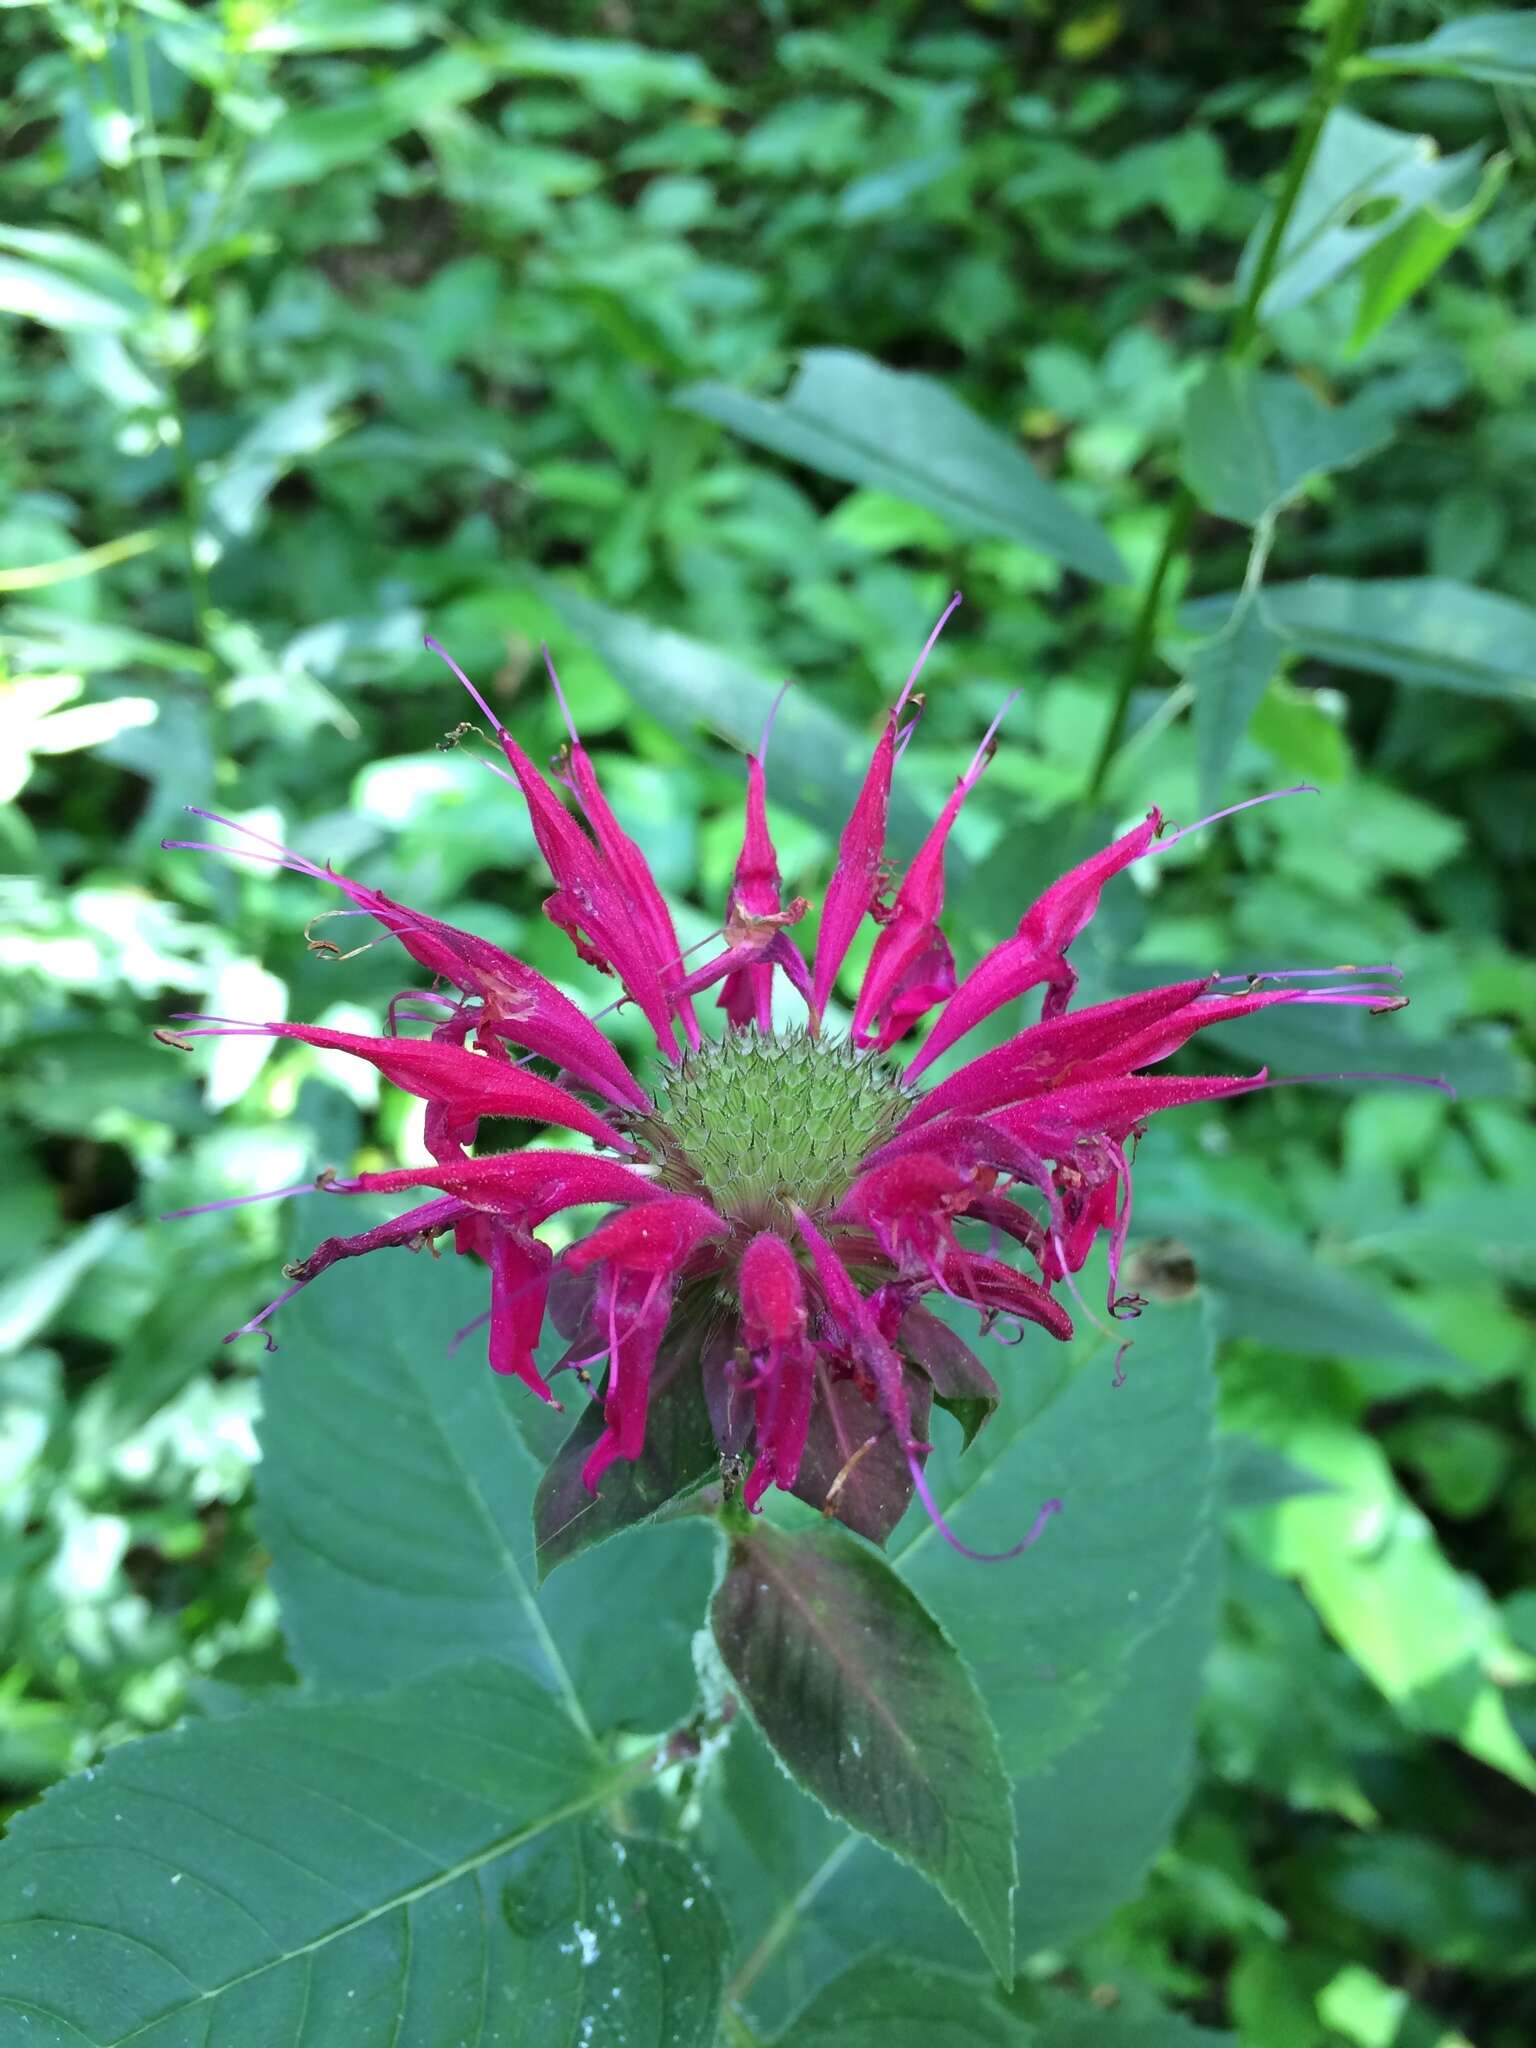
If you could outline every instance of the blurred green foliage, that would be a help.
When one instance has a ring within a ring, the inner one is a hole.
[[[304,947],[311,888],[160,846],[189,802],[222,811],[514,947],[595,1006],[607,999],[538,914],[542,883],[523,813],[449,732],[462,702],[421,636],[439,636],[536,753],[559,742],[536,651],[546,637],[616,805],[642,832],[687,944],[715,926],[738,842],[740,761],[779,676],[793,675],[774,798],[786,883],[815,896],[864,733],[957,582],[967,604],[934,658],[897,841],[933,810],[1006,689],[1023,691],[961,842],[950,897],[962,942],[986,945],[1077,844],[1157,802],[1175,816],[1305,778],[1321,796],[1262,809],[1121,888],[1080,950],[1090,992],[1189,968],[1396,960],[1415,1004],[1389,1026],[1281,1011],[1243,1024],[1222,1050],[1284,1073],[1399,1066],[1455,1080],[1461,1092],[1298,1086],[1158,1126],[1139,1180],[1139,1228],[1192,1248],[1221,1326],[1228,1578],[1192,1803],[1141,1895],[1052,1964],[1131,2006],[1152,1992],[1262,2048],[1530,2040],[1536,1542],[1536,1138],[1529,1123],[1536,699],[1536,170],[1529,21],[1402,4],[1376,8],[1243,333],[1244,304],[1329,5],[1248,11],[1051,3],[547,7],[530,23],[482,5],[59,0],[0,17],[11,76],[0,207],[3,682],[0,1289],[0,1777],[13,1804],[117,1741],[286,1678],[250,1504],[261,1353],[216,1341],[267,1295],[306,1218],[259,1205],[167,1225],[160,1212],[400,1155],[412,1118],[324,1054],[231,1039],[194,1065],[148,1035],[175,1009],[373,1026],[399,977],[386,949],[338,962]]]

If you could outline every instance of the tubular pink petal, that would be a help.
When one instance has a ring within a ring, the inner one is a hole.
[[[660,1050],[675,1063],[679,1056],[669,1005],[658,968],[676,955],[676,940],[658,963],[654,943],[648,946],[646,920],[637,921],[619,880],[600,851],[565,808],[527,754],[485,704],[464,675],[434,640],[426,643],[445,660],[491,720],[507,760],[528,807],[532,830],[557,887],[544,906],[546,915],[571,938],[581,956],[603,970],[617,973],[627,992],[652,1027]]]
[[[1120,1140],[1153,1115],[1165,1110],[1245,1094],[1269,1085],[1267,1069],[1254,1076],[1176,1076],[1146,1075],[1115,1076],[1054,1090],[998,1112],[996,1120],[1000,1127],[1024,1142],[1048,1152],[1055,1145],[1070,1147],[1087,1133],[1106,1132]]]
[[[1205,977],[1147,991],[1042,1021],[957,1071],[919,1101],[908,1120],[909,1127],[947,1113],[985,1114],[1007,1103],[1061,1083],[1072,1067],[1112,1056],[1118,1061],[1121,1047],[1172,1018],[1183,1019],[1211,982]],[[1200,1027],[1191,1019],[1177,1043]],[[1256,1006],[1262,998],[1228,999]]]
[[[370,1036],[315,1026],[273,1021],[253,1026],[255,1033],[291,1038],[316,1047],[349,1053],[372,1064],[388,1079],[407,1092],[444,1106],[453,1115],[508,1117],[567,1127],[617,1150],[634,1150],[634,1144],[561,1087],[526,1072],[505,1060],[478,1054],[449,1043]]]
[[[990,758],[996,734],[1017,692],[1005,701],[907,872],[875,945],[855,1009],[851,1036],[860,1047],[885,1050],[935,1004],[947,999],[955,990],[952,955],[938,924],[944,904],[944,856],[947,840],[964,802]]]
[[[818,1020],[823,1015],[837,977],[860,923],[876,902],[882,869],[885,829],[894,754],[895,720],[891,715],[876,746],[865,780],[840,840],[837,862],[824,899],[812,974],[812,1016]]]
[[[1012,938],[993,948],[961,983],[903,1076],[910,1084],[945,1050],[1008,1001],[1015,1000],[1043,982],[1047,985],[1045,1019],[1063,1011],[1076,985],[1076,977],[1064,955],[1096,914],[1103,887],[1112,877],[1146,854],[1163,822],[1155,807],[1141,824],[1062,876],[1024,913]]]
[[[903,1447],[912,1441],[910,1409],[899,1356],[879,1329],[864,1297],[860,1295],[831,1245],[801,1208],[792,1210],[800,1234],[808,1249],[829,1311],[842,1330],[845,1340],[871,1373],[879,1390],[884,1415]]]
[[[743,1312],[743,1334],[750,1350],[789,1342],[803,1332],[806,1316],[804,1288],[799,1264],[786,1242],[771,1231],[754,1234],[742,1255],[738,1275],[738,1290]]]
[[[489,1362],[494,1372],[517,1377],[547,1404],[557,1409],[561,1407],[537,1367],[534,1356],[542,1326],[553,1257],[550,1249],[522,1231],[494,1226],[489,1233],[489,1261],[491,1272]]]
[[[337,1186],[339,1192],[393,1193],[424,1186],[436,1187],[478,1208],[523,1219],[534,1226],[566,1207],[606,1204],[632,1204],[665,1199],[665,1191],[627,1165],[578,1153],[543,1149],[442,1162],[425,1167],[362,1174]]]
[[[615,888],[612,893],[642,934],[649,953],[648,966],[681,1019],[690,1047],[697,1048],[701,1037],[690,999],[678,996],[680,950],[673,921],[649,865],[638,845],[625,833],[601,789],[588,753],[577,739],[570,745],[570,763],[573,785]]]
[[[689,1196],[661,1193],[645,1204],[625,1210],[605,1220],[590,1236],[569,1248],[562,1262],[568,1270],[578,1272],[599,1260],[636,1272],[674,1275],[705,1242],[727,1232],[727,1222],[705,1203]]]

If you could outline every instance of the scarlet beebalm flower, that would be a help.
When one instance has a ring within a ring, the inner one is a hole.
[[[886,808],[920,662],[882,731],[840,844],[809,962],[790,936],[808,905],[784,902],[766,811],[763,750],[749,758],[745,836],[716,954],[688,972],[666,903],[639,847],[618,825],[574,729],[560,768],[584,825],[470,686],[500,743],[556,885],[545,912],[647,1020],[659,1054],[654,1075],[634,1075],[590,1019],[536,970],[493,946],[228,821],[245,853],[329,884],[394,937],[431,982],[396,999],[380,1037],[291,1023],[192,1019],[177,1037],[247,1032],[348,1052],[426,1103],[427,1166],[323,1180],[328,1193],[434,1191],[391,1224],[326,1240],[289,1272],[290,1290],[232,1336],[263,1327],[273,1310],[339,1259],[446,1238],[490,1266],[489,1364],[555,1402],[535,1359],[550,1301],[572,1345],[560,1365],[601,1379],[602,1426],[582,1472],[594,1492],[613,1463],[642,1453],[654,1367],[668,1344],[690,1346],[723,1451],[752,1457],[743,1495],[750,1507],[777,1485],[883,1539],[916,1489],[939,1520],[922,1468],[935,1400],[977,1428],[997,1398],[992,1376],[923,1299],[940,1294],[1017,1337],[1028,1324],[1065,1341],[1073,1323],[1054,1293],[1107,1237],[1112,1317],[1138,1311],[1117,1281],[1131,1210],[1130,1151],[1152,1115],[1166,1108],[1238,1095],[1268,1084],[1267,1073],[1177,1077],[1148,1073],[1207,1027],[1277,1005],[1398,1006],[1395,968],[1197,978],[1076,1010],[1070,953],[1112,877],[1170,844],[1158,810],[1047,888],[1007,937],[959,980],[941,927],[946,839],[993,750],[989,733],[901,882],[892,889],[885,854]],[[928,1066],[997,1011],[1043,989],[1042,1017],[925,1087]],[[482,1117],[521,1118],[585,1137],[594,1151],[540,1148],[475,1157]],[[827,1006],[864,919],[880,928],[844,1035],[827,1028]],[[612,1213],[557,1259],[536,1232],[556,1212],[599,1203]],[[804,1021],[776,1028],[771,997],[779,975],[804,1007]],[[714,987],[724,1029],[705,1035],[694,1002]],[[933,1011],[926,1039],[901,1065],[889,1053]],[[1034,1277],[998,1254],[1006,1240],[1034,1264]]]

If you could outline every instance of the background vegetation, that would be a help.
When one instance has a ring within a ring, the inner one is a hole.
[[[1205,969],[1393,959],[1415,1000],[1392,1021],[1250,1020],[1225,1049],[1284,1073],[1407,1067],[1458,1087],[1302,1086],[1161,1122],[1142,1154],[1138,1229],[1190,1247],[1219,1330],[1226,1574],[1184,1815],[1135,1897],[1036,1966],[1133,2008],[1152,1995],[1262,2048],[1528,2042],[1536,2028],[1531,1986],[1536,1354],[1536,1138],[1530,1123],[1536,673],[1536,156],[1530,16],[1448,31],[1449,8],[1008,4],[544,6],[532,26],[488,5],[64,0],[8,10],[0,268],[4,598],[0,1389],[0,1795],[15,1805],[127,1738],[289,1682],[251,1505],[264,1355],[217,1339],[267,1297],[307,1218],[260,1205],[171,1225],[159,1213],[410,1149],[409,1107],[306,1048],[230,1040],[194,1064],[149,1036],[174,1009],[374,1026],[399,970],[382,949],[340,965],[304,948],[310,888],[158,845],[201,803],[499,939],[601,1003],[538,912],[544,883],[519,806],[444,735],[464,707],[422,632],[442,638],[536,754],[560,737],[536,653],[547,636],[603,776],[678,906],[685,942],[714,928],[738,845],[742,745],[779,675],[799,683],[774,746],[785,881],[815,897],[854,770],[798,701],[867,735],[954,585],[967,601],[933,659],[901,832],[932,811],[1006,691],[1023,691],[965,830],[951,902],[966,947],[990,943],[1069,853],[1158,803],[1175,817],[1305,778],[1323,794],[1260,809],[1117,889],[1083,951],[1091,988]],[[766,2025],[832,1965],[813,1951],[801,1981],[762,1979]],[[1286,164],[1306,174],[1282,240],[1265,239]],[[1151,1735],[1182,1755],[1178,1704],[1147,1698]],[[1050,1546],[995,1594],[1026,1613]],[[611,1658],[649,1659],[638,1580],[635,1634]]]

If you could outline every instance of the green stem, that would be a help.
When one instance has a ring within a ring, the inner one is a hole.
[[[1275,270],[1288,229],[1327,120],[1343,89],[1345,69],[1361,35],[1370,0],[1340,0],[1315,74],[1304,115],[1293,142],[1276,207],[1223,353],[1236,360],[1249,353],[1258,338],[1261,303]],[[1085,807],[1094,804],[1101,794],[1120,747],[1132,697],[1154,647],[1164,591],[1188,537],[1197,504],[1187,484],[1180,484],[1171,504],[1161,547],[1136,615],[1109,718],[1084,795]]]
[[[727,2048],[760,2048],[759,2038],[752,2030],[738,2011],[727,2006],[723,2013],[723,2041]]]
[[[727,1986],[726,1997],[729,2006],[737,2003],[796,1929],[803,1913],[859,1845],[861,1837],[851,1831],[838,1843],[797,1892],[779,1911],[755,1947]]]

